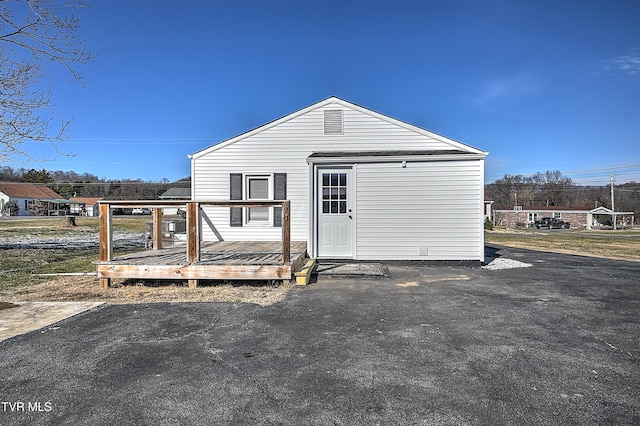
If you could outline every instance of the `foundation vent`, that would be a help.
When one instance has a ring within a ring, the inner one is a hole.
[[[324,111],[324,135],[343,135],[343,111],[339,109],[328,109]]]

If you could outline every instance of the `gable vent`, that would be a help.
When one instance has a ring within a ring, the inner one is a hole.
[[[343,134],[343,111],[339,109],[337,110],[324,110],[324,135],[339,135]]]

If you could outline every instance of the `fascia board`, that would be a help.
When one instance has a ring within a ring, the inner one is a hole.
[[[351,156],[341,157],[307,157],[307,164],[345,164],[368,163],[386,163],[401,162],[405,161],[409,163],[414,162],[452,161],[477,160],[484,160],[486,154],[482,153],[480,154],[455,154],[439,155],[435,154],[425,155],[409,155],[387,156],[359,156],[355,157]]]

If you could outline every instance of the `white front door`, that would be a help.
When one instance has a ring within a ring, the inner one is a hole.
[[[351,168],[319,168],[317,176],[317,199],[318,235],[318,257],[333,258],[353,258],[353,239],[352,235],[353,209],[351,173]]]

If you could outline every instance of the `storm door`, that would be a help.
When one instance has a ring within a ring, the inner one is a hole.
[[[352,234],[353,212],[351,169],[318,168],[317,183],[318,251],[318,257],[331,258],[351,258],[353,254],[353,238]]]

